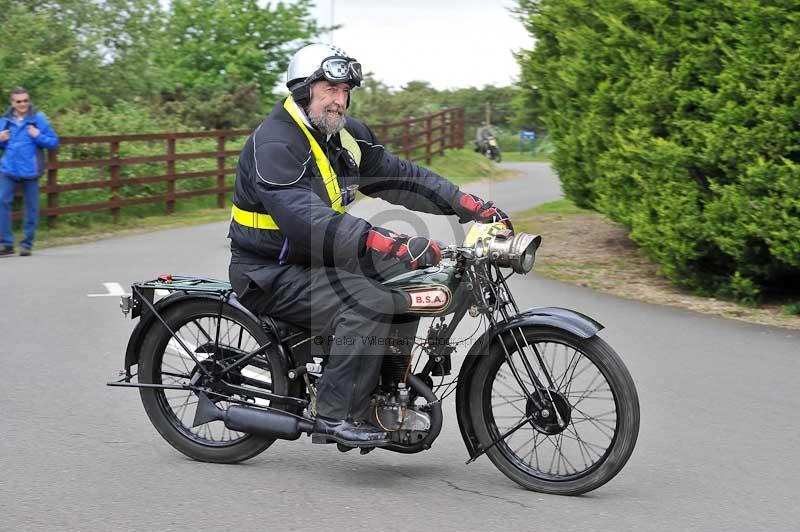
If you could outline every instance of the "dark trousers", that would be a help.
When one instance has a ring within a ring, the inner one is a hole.
[[[317,414],[331,419],[368,419],[369,396],[377,384],[386,343],[380,340],[388,336],[392,317],[404,300],[385,287],[376,279],[385,278],[407,271],[397,260],[378,258],[368,270],[372,273],[367,277],[360,267],[341,268],[270,264],[260,265],[231,263],[229,271],[230,280],[242,303],[253,312],[264,314],[307,328],[330,344],[330,356],[318,385]]]

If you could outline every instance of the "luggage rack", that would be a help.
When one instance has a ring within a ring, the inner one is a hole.
[[[188,291],[217,292],[221,293],[231,290],[231,286],[229,282],[211,278],[192,276],[166,274],[158,276],[155,280],[134,283],[133,286],[143,289],[149,289],[175,291],[183,290]]]
[[[153,310],[152,306],[155,302],[156,291],[177,292],[200,292],[220,295],[221,300],[225,301],[232,292],[232,288],[229,282],[211,278],[183,275],[163,274],[153,280],[136,282],[131,285],[132,294],[122,296],[120,304],[121,310],[126,317],[131,312],[131,317],[135,319],[148,310]]]

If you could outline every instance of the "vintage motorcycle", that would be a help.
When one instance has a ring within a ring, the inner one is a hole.
[[[522,233],[514,234],[502,224],[474,224],[463,244],[443,247],[443,261],[436,267],[402,274],[385,282],[385,286],[404,295],[408,306],[394,318],[391,338],[387,338],[380,381],[371,398],[372,422],[390,433],[389,452],[414,453],[431,448],[443,426],[442,401],[454,393],[459,426],[471,463],[485,453],[502,473],[529,490],[574,496],[597,488],[612,479],[624,466],[634,449],[639,429],[639,400],[631,375],[613,349],[597,335],[603,326],[581,313],[549,306],[520,311],[506,281],[511,275],[531,272],[541,236]],[[242,305],[228,283],[204,278],[169,275],[133,284],[131,295],[122,297],[122,312],[140,318],[127,345],[124,376],[108,385],[138,387],[145,410],[160,435],[176,449],[195,460],[232,464],[258,455],[278,439],[294,440],[313,429],[316,383],[325,370],[325,342],[305,330],[281,321],[278,316],[256,316]],[[481,320],[472,337],[483,327],[463,361],[456,378],[451,378],[451,357],[456,348],[470,339],[453,340],[455,329],[467,314]],[[416,336],[422,317],[432,318],[424,338]]]
[[[474,141],[475,145],[475,151],[484,155],[488,158],[498,163],[502,161],[502,157],[500,149],[495,136],[490,136],[480,141]]]

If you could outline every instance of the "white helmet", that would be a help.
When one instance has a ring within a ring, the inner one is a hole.
[[[332,45],[324,44],[311,44],[302,48],[294,54],[287,69],[286,84],[292,93],[294,101],[304,105],[310,98],[310,86],[317,80],[324,79],[336,83],[348,83],[351,87],[360,86],[362,79],[361,65],[355,59],[350,57],[341,49]]]

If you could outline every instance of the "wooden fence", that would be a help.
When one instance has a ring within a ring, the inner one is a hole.
[[[66,214],[108,210],[116,223],[119,219],[121,208],[135,205],[164,203],[166,213],[171,214],[175,212],[176,201],[197,196],[216,196],[216,207],[223,208],[229,206],[226,197],[233,190],[229,179],[226,184],[226,177],[235,174],[236,159],[240,153],[241,141],[232,147],[228,139],[250,135],[248,130],[217,131],[104,136],[61,137],[60,150],[48,151],[47,178],[40,188],[40,193],[46,195],[46,206],[41,209],[41,216],[46,217],[48,226],[54,226],[59,216]],[[409,160],[425,160],[429,165],[432,156],[443,153],[446,149],[464,147],[464,111],[460,108],[446,110],[427,116],[391,123],[372,125],[373,130],[387,149]],[[60,196],[69,191],[108,190],[103,200],[66,205],[60,205]],[[134,156],[121,156],[121,146],[151,145],[155,142],[163,142],[165,151],[158,155]],[[181,152],[178,148],[180,141],[190,141],[196,139],[216,139],[216,151]],[[163,163],[165,174],[129,177],[122,172],[134,165]],[[176,162],[206,160],[215,162],[215,167],[198,171],[176,172]],[[140,193],[133,197],[126,197],[121,191],[129,186],[159,184],[167,184],[160,193]],[[176,190],[176,183],[183,180],[208,180],[215,177],[213,186],[180,191]],[[59,170],[76,169],[89,169],[95,178],[59,179]],[[82,155],[66,160],[59,156],[68,151]],[[22,219],[21,205],[12,213],[15,220]],[[90,158],[98,150],[109,156],[101,158]]]

